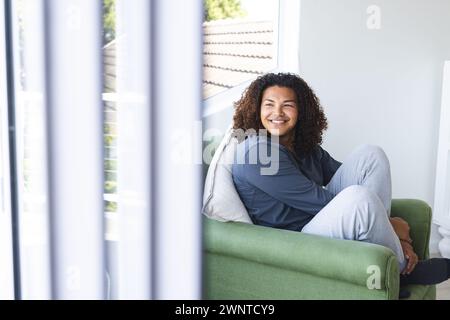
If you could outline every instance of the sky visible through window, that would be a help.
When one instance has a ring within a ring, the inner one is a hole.
[[[258,21],[261,20],[271,20],[274,18],[274,14],[277,10],[278,5],[278,1],[270,0],[241,0],[242,9],[246,12],[246,19]]]

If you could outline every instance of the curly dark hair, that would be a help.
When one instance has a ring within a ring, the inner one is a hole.
[[[264,90],[269,87],[276,86],[290,88],[295,92],[297,98],[298,118],[295,128],[295,142],[294,149],[297,157],[302,158],[308,154],[318,145],[322,144],[322,139],[323,131],[327,129],[327,120],[319,100],[312,90],[304,80],[297,75],[289,73],[269,73],[255,79],[244,92],[239,100],[234,103],[235,111],[233,119],[233,128],[246,131],[252,129],[257,131],[264,128],[260,118],[261,102]]]

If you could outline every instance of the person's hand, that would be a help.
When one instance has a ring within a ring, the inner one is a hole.
[[[401,272],[402,275],[409,274],[413,271],[419,260],[417,254],[415,253],[411,244],[405,241],[400,241],[405,259],[407,260],[407,264],[405,268]]]
[[[394,218],[390,218],[391,225],[392,225],[395,232],[399,238],[400,239],[410,243],[413,241],[411,240],[409,232],[410,232],[410,228],[407,222],[404,220],[398,217],[392,217]]]

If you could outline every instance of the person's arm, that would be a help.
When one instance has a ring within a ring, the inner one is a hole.
[[[401,241],[403,241],[407,242],[411,244],[412,240],[409,233],[410,229],[409,225],[406,221],[401,218],[397,217],[391,217],[390,220],[392,226],[395,232]]]
[[[324,185],[328,184],[335,173],[342,164],[342,163],[336,160],[332,157],[331,158],[330,154],[319,146],[321,154],[321,164],[324,180]]]
[[[244,164],[243,172],[247,181],[255,187],[289,206],[313,215],[317,213],[333,198],[333,194],[305,177],[295,166],[285,150],[280,148],[278,166],[278,172],[273,175],[262,175],[260,170],[264,167],[269,167],[269,165],[265,166],[258,164]]]

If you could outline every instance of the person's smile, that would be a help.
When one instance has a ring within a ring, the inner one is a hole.
[[[269,119],[269,120],[273,125],[275,127],[280,127],[286,124],[287,124],[290,119],[288,118],[277,118],[273,119]]]

